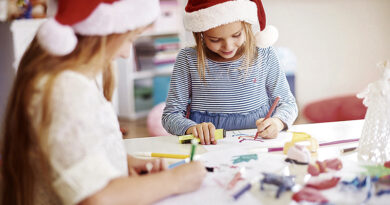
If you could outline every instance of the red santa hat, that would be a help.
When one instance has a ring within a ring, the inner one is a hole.
[[[184,21],[184,25],[187,30],[194,32],[203,32],[216,27],[226,24],[238,21],[243,21],[251,24],[256,37],[256,42],[257,46],[265,48],[270,46],[275,43],[278,37],[278,31],[274,26],[266,25],[266,15],[261,0],[189,0],[185,8]]]
[[[101,36],[116,33],[123,33],[149,24],[156,20],[160,12],[159,0],[148,0],[144,1],[136,0],[58,0],[55,18],[50,18],[42,24],[37,33],[38,40],[41,46],[50,53],[54,55],[61,56],[71,53],[77,45],[77,39],[75,33],[88,36]]]

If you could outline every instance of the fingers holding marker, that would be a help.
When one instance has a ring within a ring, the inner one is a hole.
[[[216,138],[215,132],[217,131],[213,123],[209,122],[205,122],[193,126],[187,129],[186,134],[188,135],[192,135],[197,138],[199,138],[200,144],[205,145],[216,144],[217,139]]]
[[[202,123],[201,126],[202,126],[203,134],[205,142],[205,144],[208,144],[206,145],[210,144],[210,133],[208,123]]]
[[[215,127],[212,123],[208,123],[209,130],[210,134],[210,140],[212,144],[216,144],[215,135],[216,128]]]
[[[201,124],[197,124],[199,125],[196,125],[196,129],[198,134],[198,138],[199,138],[202,145],[206,144],[205,143],[203,129]]]

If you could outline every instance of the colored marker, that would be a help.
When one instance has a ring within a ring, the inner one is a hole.
[[[168,169],[171,169],[183,164],[184,164],[189,161],[187,160],[189,159],[186,159],[182,160],[178,162],[171,164],[168,166]]]
[[[238,200],[242,195],[251,189],[253,184],[257,182],[256,181],[260,180],[259,179],[259,177],[255,177],[250,181],[243,187],[237,192],[233,195],[234,200]]]
[[[271,115],[272,113],[275,109],[280,99],[280,97],[277,97],[271,107],[264,119],[263,121],[267,120]],[[259,132],[256,132],[256,134],[254,138],[256,140],[259,134]]]
[[[354,142],[358,142],[360,140],[358,139],[347,139],[343,140],[338,140],[327,142],[319,143],[319,147],[323,147],[325,146],[341,144]],[[283,147],[273,147],[269,148],[264,148],[256,149],[256,151],[261,152],[274,152],[283,151]],[[347,152],[352,151],[354,151],[356,148],[356,146],[354,150],[353,147],[345,149]],[[340,151],[343,152],[343,150]]]
[[[243,180],[243,177],[242,177],[245,171],[245,167],[242,167],[234,176],[228,184],[227,187],[228,190],[232,190],[230,189],[234,188],[238,181]]]
[[[184,144],[191,143],[192,138],[193,139],[196,139],[198,142],[199,144],[200,140],[200,139],[195,137],[192,135],[181,135],[183,136],[178,136],[179,142],[180,144]],[[215,140],[223,139],[225,136],[225,131],[222,129],[216,129],[214,134],[215,138]]]
[[[248,184],[243,187],[243,188],[233,195],[233,198],[236,200],[243,194],[249,190],[250,190],[252,186],[251,183],[248,183]]]
[[[344,148],[340,150],[342,152],[340,153],[345,153],[354,151],[358,148],[356,147],[350,147],[348,148]]]
[[[189,157],[189,155],[177,154],[160,153],[146,152],[139,152],[135,153],[135,155],[145,157],[152,157],[167,158],[184,159]]]
[[[196,147],[198,143],[199,142],[195,139],[192,139],[191,144],[191,150],[190,157],[190,161],[193,161],[193,158],[195,154]]]

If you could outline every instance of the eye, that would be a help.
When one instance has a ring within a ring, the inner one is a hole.
[[[220,41],[220,39],[209,39],[211,43],[212,42],[215,43]]]
[[[241,31],[240,33],[233,35],[233,37],[237,38],[241,36]]]

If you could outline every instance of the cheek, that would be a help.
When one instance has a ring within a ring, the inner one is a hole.
[[[242,37],[236,40],[236,46],[240,47],[241,46],[244,44],[245,40],[245,39],[246,38]]]
[[[205,43],[208,49],[214,52],[218,51],[220,47],[218,43],[215,43],[207,42]]]
[[[124,58],[128,58],[130,55],[131,43],[124,43],[119,50],[116,56],[119,57]]]

